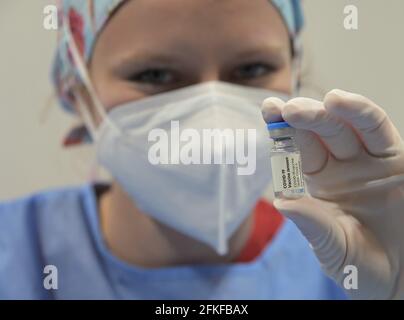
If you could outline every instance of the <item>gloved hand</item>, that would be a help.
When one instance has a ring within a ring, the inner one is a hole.
[[[263,115],[266,122],[280,121],[282,118],[297,129],[296,139],[302,154],[302,165],[309,195],[296,200],[275,200],[274,205],[278,210],[293,221],[310,243],[325,272],[344,288],[344,281],[352,269],[345,269],[346,266],[356,266],[358,273],[358,289],[345,289],[348,295],[358,299],[404,299],[404,144],[396,128],[383,110],[365,97],[339,90],[333,90],[325,96],[324,102],[303,98],[295,98],[286,103],[276,98],[268,98],[263,105]]]

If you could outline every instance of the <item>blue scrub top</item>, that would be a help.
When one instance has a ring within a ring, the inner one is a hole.
[[[99,222],[96,191],[93,185],[87,185],[44,192],[21,199],[0,204],[0,299],[345,299],[346,297],[341,289],[322,273],[319,264],[305,239],[290,221],[286,221],[273,240],[254,262],[223,265],[199,266],[184,266],[153,269],[146,269],[129,265],[112,255],[103,240]],[[43,270],[48,264],[57,267],[57,289],[45,289],[44,280],[48,275]]]

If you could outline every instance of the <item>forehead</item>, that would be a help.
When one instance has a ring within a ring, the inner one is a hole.
[[[151,47],[163,48],[174,45],[185,50],[203,46],[203,49],[227,46],[246,46],[250,43],[270,44],[276,48],[289,47],[289,37],[287,28],[276,8],[267,0],[146,0],[129,0],[123,4],[111,18],[99,37],[97,45],[100,49],[118,51]]]

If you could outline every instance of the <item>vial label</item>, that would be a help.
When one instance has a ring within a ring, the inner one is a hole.
[[[272,168],[274,189],[275,193],[279,193],[284,191],[302,193],[300,192],[304,192],[304,183],[301,162],[301,158],[299,153],[289,154],[284,154],[276,155],[272,156],[271,161]]]

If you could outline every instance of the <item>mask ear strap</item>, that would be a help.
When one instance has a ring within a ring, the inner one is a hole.
[[[95,89],[90,78],[86,67],[80,54],[76,44],[72,36],[71,32],[69,19],[65,17],[64,31],[71,54],[76,67],[79,74],[83,83],[86,87],[92,100],[95,110],[101,118],[103,120],[108,122],[111,127],[119,131],[119,130],[111,120],[108,116],[106,111],[104,107],[99,99]],[[80,112],[83,116],[87,126],[93,138],[97,138],[98,134],[96,134],[97,130],[93,120],[89,112],[86,107],[86,104],[80,96],[79,94],[74,94],[76,99],[79,103]]]
[[[83,99],[79,93],[73,92],[74,98],[77,103],[77,104],[79,111],[83,118],[84,122],[91,137],[92,141],[97,141],[99,136],[98,132],[91,115],[86,104]]]

